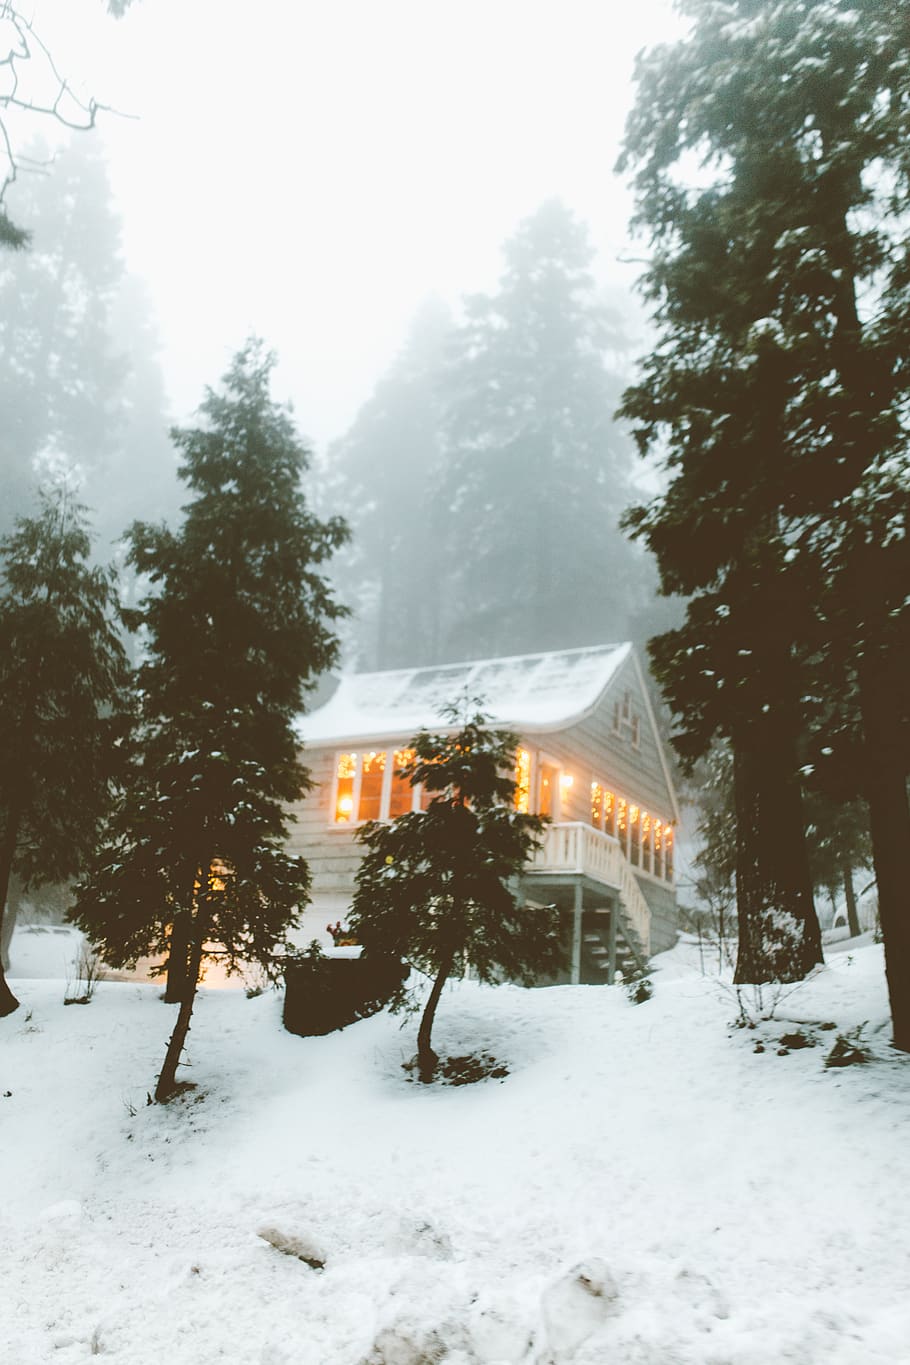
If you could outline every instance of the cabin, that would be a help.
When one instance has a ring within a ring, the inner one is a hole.
[[[518,891],[526,903],[558,905],[564,916],[566,955],[562,982],[611,984],[618,971],[643,971],[650,957],[676,942],[674,839],[680,813],[642,670],[632,646],[626,643],[440,666],[346,675],[326,704],[299,719],[298,731],[315,788],[297,807],[288,850],[307,858],[313,878],[313,902],[304,915],[303,940],[324,937],[326,925],[346,920],[361,850],[355,836],[362,821],[391,818],[420,807],[429,799],[396,773],[407,760],[409,742],[420,728],[442,729],[441,708],[462,695],[479,698],[494,723],[517,733],[516,807],[550,817],[541,848],[524,870]]]

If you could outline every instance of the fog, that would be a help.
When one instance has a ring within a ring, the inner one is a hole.
[[[334,0],[330,5],[262,0],[255,6],[212,0],[136,0],[122,20],[111,19],[100,0],[35,0],[29,11],[73,88],[133,117],[99,116],[96,136],[107,151],[128,268],[146,280],[160,330],[164,372],[174,417],[186,416],[250,330],[262,334],[281,356],[278,387],[293,399],[302,428],[319,444],[343,432],[402,343],[412,316],[429,293],[455,304],[464,292],[492,287],[500,269],[500,245],[543,200],[556,195],[588,224],[602,277],[629,284],[635,269],[625,264],[630,199],[612,170],[630,97],[634,52],[677,31],[667,0],[613,6],[598,0],[458,0]]]

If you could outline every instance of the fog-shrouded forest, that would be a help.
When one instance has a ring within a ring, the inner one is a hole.
[[[317,442],[306,439],[307,411],[294,412],[301,516],[311,517],[313,568],[299,580],[330,613],[336,644],[315,653],[334,670],[402,668],[631,640],[650,661],[680,780],[701,817],[687,894],[697,924],[721,911],[739,925],[740,974],[802,975],[821,959],[818,902],[856,921],[856,882],[874,876],[883,924],[891,925],[889,971],[902,980],[908,958],[900,854],[907,841],[905,393],[903,352],[904,92],[897,11],[878,5],[865,35],[849,37],[861,0],[747,10],[694,0],[670,14],[655,4],[628,90],[603,103],[634,247],[597,251],[604,234],[560,192],[540,193],[526,205],[486,242],[482,287],[453,288],[450,271],[401,278],[411,299],[385,361],[366,382],[354,361],[345,421]],[[167,105],[139,79],[143,56],[159,49],[153,4],[98,5],[79,42],[55,6],[33,16],[8,3],[2,14],[4,171],[0,292],[3,499],[0,509],[11,604],[37,528],[76,536],[117,597],[122,643],[134,666],[154,644],[153,601],[176,588],[177,552],[186,557],[207,480],[181,460],[189,426],[173,410],[175,338],[167,283],[133,269],[143,240],[124,169],[124,146],[143,156],[208,123],[225,90],[218,70],[195,117],[186,83],[196,30],[188,24]],[[259,279],[265,315],[306,330],[308,262],[271,263],[266,205],[260,235],[222,255],[234,219],[211,223],[210,254],[227,304]],[[220,341],[227,392],[211,372],[195,399],[212,421],[228,402],[279,430],[281,359],[251,330]],[[96,80],[118,28],[147,108],[142,134],[63,69],[52,39]],[[568,132],[560,156],[541,138],[541,162],[575,191],[610,177],[607,167],[579,178]],[[9,795],[5,883],[33,864],[15,852],[25,793]],[[282,133],[250,167],[238,222],[274,170]],[[500,137],[493,115],[462,124],[477,157]],[[550,37],[559,47],[583,34],[592,12],[580,4]],[[352,342],[371,319],[355,295],[338,298]],[[168,271],[188,292],[206,268],[175,253]],[[200,602],[185,627],[201,637],[224,604]],[[526,33],[533,61],[544,61],[549,31],[532,19]],[[244,43],[225,14],[225,51],[235,60]],[[188,296],[178,329],[198,328],[200,308]],[[298,677],[300,696],[322,684],[312,662]],[[59,865],[75,876],[87,851],[73,847]],[[360,219],[364,248],[386,228]],[[272,211],[278,246],[287,249],[283,214]],[[484,221],[472,204],[456,235]],[[351,150],[348,124],[338,121],[339,145]],[[309,33],[334,52],[335,32]],[[26,615],[8,637],[20,650]],[[300,238],[320,214],[308,204]],[[535,89],[516,76],[516,100]],[[767,76],[775,99],[756,94]],[[491,28],[494,49],[510,32]],[[265,70],[253,88],[272,90]]]
[[[209,1141],[215,1091],[227,1098],[233,1038],[242,1036],[248,1150],[287,1157],[254,1128],[277,1016],[231,1024],[207,1061],[190,1044],[208,970],[244,980],[249,999],[308,981],[308,1008],[342,1010],[320,1034],[423,1003],[416,1058],[393,1062],[381,1029],[369,1087],[511,1084],[510,1063],[489,1051],[484,999],[522,1066],[538,1067],[534,1027],[563,1030],[533,1083],[533,1107],[508,1109],[517,1129],[557,1091],[585,1096],[576,1028],[604,1039],[623,984],[628,1006],[659,1007],[659,1065],[637,1024],[616,1022],[642,1075],[668,1080],[675,1016],[702,1040],[722,1027],[716,1007],[667,987],[697,970],[736,1016],[725,1044],[711,1043],[713,1161],[739,1180],[751,1154],[730,1095],[760,1091],[773,1110],[812,1092],[814,1144],[846,1094],[898,1106],[910,1045],[910,37],[903,0],[652,0],[622,17],[589,0],[489,6],[343,0],[335,7],[148,0],[0,1],[0,1024],[19,1088],[21,1048],[40,1046],[47,1000],[24,969],[23,927],[73,937],[86,990],[62,1003],[89,1005],[105,972],[175,1007],[154,1078],[146,1040],[141,1102],[124,1101],[137,1148],[185,1120],[180,1141]],[[330,1321],[313,1365],[585,1365],[586,1361],[843,1360],[822,1294],[813,1326],[754,1354],[743,1286],[702,1286],[683,1355],[666,1335],[623,1318],[652,1250],[622,1277],[582,1244],[592,1229],[579,1192],[557,1252],[573,1269],[521,1271],[541,1304],[534,1324],[465,1290],[460,1319],[384,1326],[399,1287],[367,1272],[378,1316],[358,1348]],[[412,735],[306,730],[307,719],[355,675],[400,670],[394,687],[420,689],[408,671],[485,660],[513,685],[530,657],[562,652],[559,676],[629,641],[561,735],[530,707],[534,743],[494,726],[492,699],[460,692]],[[610,1162],[583,1148],[610,1189],[646,1150],[665,1199],[702,1165],[697,1122],[651,1150],[652,1113],[627,1126],[597,1103]],[[818,1101],[821,1073],[771,1085],[754,1068],[826,1044],[825,1068],[878,1067],[877,1080]],[[258,1239],[329,1282],[351,1245],[324,1247],[266,1224]],[[54,1359],[134,1349],[108,1319],[57,1328]],[[858,1274],[847,1337],[898,1365]],[[373,1065],[347,1041],[306,1054],[321,1075]],[[583,999],[582,951],[603,955],[605,1014]],[[319,878],[339,877],[324,897],[337,921],[304,948],[305,907],[322,908]],[[783,1130],[765,1136],[806,1180],[812,1163]],[[426,1225],[427,1257],[463,1268],[462,1251]],[[434,1167],[433,1124],[423,1111],[417,1171]],[[531,1158],[503,1178],[524,1210]],[[783,1015],[796,991],[835,1019]],[[524,1005],[515,985],[553,987],[549,1006]],[[262,1344],[262,1364],[296,1361],[295,1346]],[[666,953],[631,929],[669,922]],[[118,1164],[107,1110],[98,1169]],[[376,1103],[377,1143],[398,1140]],[[604,698],[626,664],[631,691]],[[756,1190],[742,1184],[731,1203],[749,1210]],[[536,900],[522,879],[551,875]],[[620,776],[595,767],[599,744]]]

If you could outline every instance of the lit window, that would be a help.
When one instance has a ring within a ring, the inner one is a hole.
[[[354,785],[357,762],[357,753],[347,753],[339,756],[337,768],[337,785],[335,809],[335,823],[342,823],[349,822],[353,819],[354,803]]]
[[[667,881],[673,881],[673,861],[674,831],[670,826],[666,826],[664,836],[664,876]]]
[[[653,823],[653,836],[654,856],[653,865],[654,875],[658,877],[663,877],[663,826],[661,820],[655,819]]]
[[[591,822],[593,826],[599,829],[603,828],[604,798],[604,789],[598,782],[592,782],[591,787]]]
[[[653,821],[649,813],[643,811],[641,817],[642,858],[641,863],[643,871],[650,873],[652,869],[652,847]]]
[[[538,811],[543,816],[552,817],[554,810],[554,798],[558,776],[558,770],[553,766],[546,764],[540,764],[540,785]]]
[[[614,793],[610,791],[604,791],[604,829],[607,834],[615,837],[616,829],[616,797]]]
[[[412,810],[414,792],[408,777],[400,777],[400,770],[411,766],[414,762],[415,754],[413,749],[406,749],[394,751],[394,759],[390,793],[389,817],[393,819]]]
[[[616,833],[622,847],[624,853],[628,854],[628,804],[626,800],[622,798],[618,798],[616,804]]]
[[[363,821],[380,819],[386,757],[385,752],[370,752],[363,754],[358,818]]]
[[[531,761],[529,751],[523,748],[518,750],[516,757],[515,784],[515,809],[522,813],[528,813],[530,804],[530,769]]]
[[[633,804],[629,810],[630,844],[629,856],[634,866],[639,866],[641,861],[641,831],[640,808]]]

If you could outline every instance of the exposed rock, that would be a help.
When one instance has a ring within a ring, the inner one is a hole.
[[[281,1253],[298,1259],[314,1270],[322,1270],[326,1262],[325,1253],[307,1234],[293,1234],[270,1226],[257,1229],[258,1236]]]

